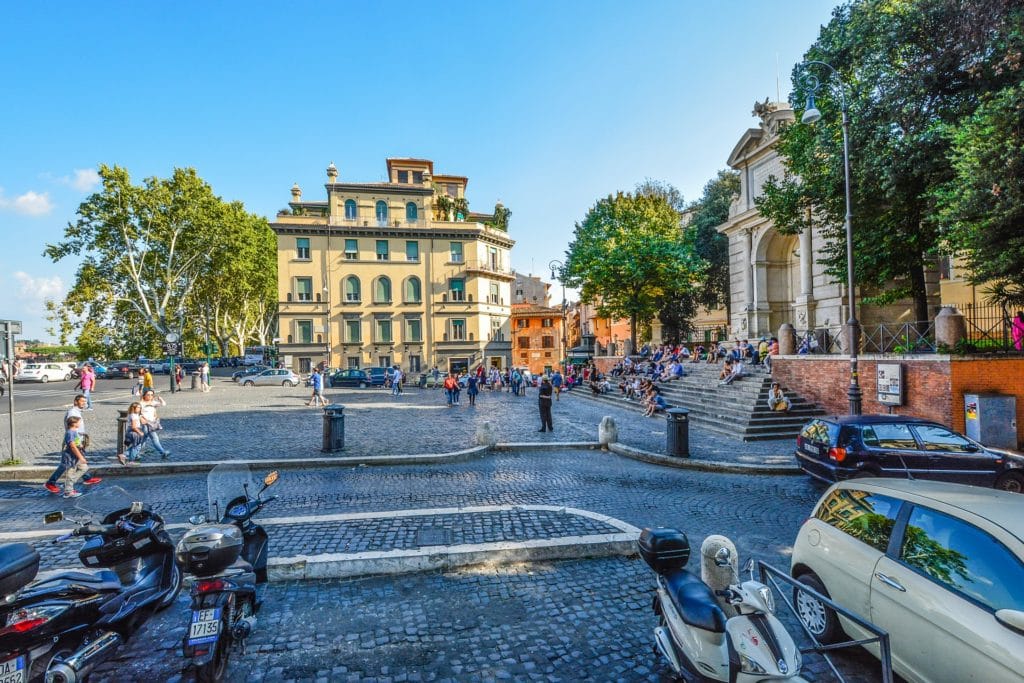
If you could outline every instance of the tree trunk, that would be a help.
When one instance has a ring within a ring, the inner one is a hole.
[[[929,318],[928,299],[925,278],[924,266],[923,262],[918,262],[910,269],[911,289],[911,296],[913,301],[914,321],[920,332],[924,332],[928,324]]]
[[[636,354],[637,350],[637,346],[636,342],[637,332],[638,316],[635,312],[631,314],[630,338],[631,346],[630,348],[631,354]]]

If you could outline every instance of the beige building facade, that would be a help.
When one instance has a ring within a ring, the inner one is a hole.
[[[747,130],[732,150],[727,163],[741,174],[740,193],[730,207],[728,220],[717,229],[729,238],[731,311],[729,338],[755,338],[774,335],[783,323],[792,323],[798,332],[825,329],[835,333],[849,318],[849,293],[844,283],[836,281],[818,261],[825,238],[818,226],[794,236],[779,233],[770,220],[759,213],[755,203],[769,177],[784,178],[785,169],[776,149],[780,129],[795,122],[794,112],[788,103],[757,102],[753,114],[761,120],[758,127]],[[914,322],[912,305],[909,301],[883,306],[862,305],[860,300],[871,292],[857,291],[858,317],[863,326],[901,322]],[[937,274],[930,270],[928,284],[936,311],[939,303]]]
[[[469,212],[466,197],[467,177],[435,174],[432,160],[393,157],[387,160],[388,182],[366,183],[343,181],[333,163],[327,168],[326,200],[303,201],[301,188],[293,186],[288,211],[280,212],[271,226],[278,238],[279,354],[288,366],[302,373],[325,360],[330,367],[365,367],[398,365],[413,374],[436,366],[444,371],[470,369],[480,364],[507,367],[511,362],[510,309],[512,298],[511,240],[504,222],[494,214]]]

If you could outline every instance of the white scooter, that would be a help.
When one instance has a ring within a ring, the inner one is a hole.
[[[737,568],[737,554],[734,544],[725,536],[709,536],[701,546],[702,565],[700,578],[686,570],[690,549],[686,534],[674,528],[644,528],[638,541],[640,555],[657,574],[657,591],[651,607],[661,620],[654,633],[657,650],[667,659],[675,673],[690,680],[747,683],[774,681],[806,682],[800,675],[801,654],[784,626],[774,615],[774,600],[770,587],[752,580],[740,583]]]

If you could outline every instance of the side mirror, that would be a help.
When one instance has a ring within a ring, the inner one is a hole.
[[[1024,635],[1024,611],[1008,609],[1000,609],[995,612],[995,617],[998,622],[1005,627],[1021,635]]]
[[[62,511],[55,511],[44,514],[43,520],[45,524],[50,524],[58,522],[64,520],[64,515]]]
[[[978,446],[972,443],[970,443],[965,446],[964,450],[967,452],[974,453],[979,451],[980,449]]]
[[[715,555],[715,562],[716,566],[723,567],[731,565],[731,554],[728,548],[723,547],[718,550]]]
[[[276,483],[279,477],[278,471],[274,470],[266,475],[264,479],[264,489],[265,489]]]
[[[202,524],[206,522],[206,516],[202,514],[194,515],[188,518],[189,523],[193,525],[198,525]]]

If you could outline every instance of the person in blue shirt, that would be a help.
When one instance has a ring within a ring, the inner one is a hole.
[[[553,388],[556,402],[559,398],[561,391],[563,383],[563,377],[558,369],[555,369],[551,378],[551,383]]]
[[[320,372],[319,368],[314,368],[311,375],[310,379],[312,387],[312,395],[310,400],[305,404],[308,406],[318,407],[322,405],[327,405],[327,402],[323,395],[323,377]]]

